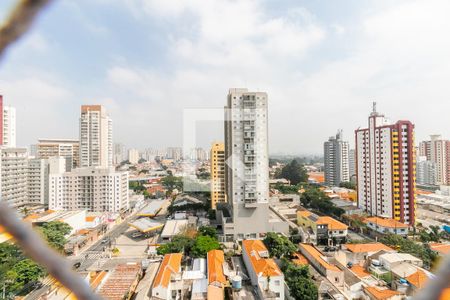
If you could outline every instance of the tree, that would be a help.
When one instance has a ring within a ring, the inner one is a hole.
[[[281,268],[284,274],[287,286],[289,287],[289,292],[291,296],[295,299],[302,300],[312,300],[318,299],[318,289],[314,283],[311,279],[309,272],[308,266],[298,266],[294,264],[287,260],[283,259],[282,262]]]
[[[161,182],[164,187],[169,191],[171,192],[175,189],[181,191],[183,186],[182,178],[170,175],[163,178],[162,178]]]
[[[212,250],[219,249],[220,245],[216,238],[210,237],[212,236],[207,236],[199,235],[196,239],[194,244],[191,250],[191,255],[194,257],[206,257],[207,253],[208,252]]]
[[[28,283],[36,281],[45,274],[44,269],[38,265],[33,261],[29,259],[23,259],[13,266],[11,270],[7,272],[7,277],[12,282],[11,290],[19,291]]]
[[[301,195],[300,200],[303,206],[317,210],[325,214],[329,214],[333,215],[337,217],[341,217],[346,211],[336,206],[323,191],[316,187],[308,187]]]
[[[40,228],[41,231],[48,243],[53,248],[58,251],[63,251],[64,247],[67,242],[66,236],[72,231],[72,227],[66,223],[58,221],[51,221],[53,222],[44,223]]]
[[[199,234],[205,236],[209,236],[213,238],[217,239],[217,231],[214,227],[208,226],[200,226],[198,232]]]
[[[189,237],[182,235],[177,235],[173,237],[171,242],[164,244],[157,248],[157,254],[162,255],[164,255],[170,253],[184,253],[189,254],[190,251],[195,241],[195,240]]]
[[[273,232],[269,232],[266,236],[263,241],[270,253],[270,256],[280,258],[286,257],[290,257],[296,250],[296,246],[286,237]]]
[[[406,239],[401,236],[392,234],[388,234],[381,239],[380,242],[389,246],[395,249],[398,249],[399,252],[408,253],[419,258],[423,260],[424,265],[430,267],[432,263],[436,258],[436,253],[432,252],[429,247],[425,247],[421,244],[419,244],[409,239]]]
[[[295,159],[288,164],[282,168],[281,173],[280,173],[278,178],[284,178],[290,181],[292,185],[296,185],[301,182],[308,182],[308,176],[307,171],[304,167],[303,165],[299,164],[297,160]]]

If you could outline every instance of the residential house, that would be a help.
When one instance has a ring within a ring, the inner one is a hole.
[[[381,243],[363,243],[361,244],[347,244],[343,245],[342,249],[341,249],[335,253],[335,258],[343,265],[364,265],[368,257],[379,251],[384,250],[390,252],[394,252],[396,251],[387,246]]]
[[[334,264],[328,261],[329,258],[322,254],[317,248],[312,245],[308,244],[303,244],[302,242],[299,246],[300,251],[313,266],[318,270],[320,274],[326,277],[332,284],[336,286],[343,287],[344,285],[344,272],[340,269]]]
[[[338,221],[331,217],[327,216],[319,216],[307,210],[301,210],[297,212],[297,224],[302,227],[304,231],[307,235],[306,237],[306,241],[315,244],[325,244],[330,245],[335,244],[339,244],[345,241],[348,233],[348,226]]]
[[[173,253],[171,254],[166,254],[163,259],[154,280],[151,293],[154,298],[159,299],[165,299],[169,300],[174,299],[180,299],[182,292],[182,278],[181,267],[182,253]]]
[[[245,240],[242,242],[243,254],[243,259],[250,277],[252,284],[256,287],[259,297],[263,299],[284,300],[284,276],[274,260],[269,258],[269,252],[261,240]]]
[[[388,218],[373,217],[369,217],[364,220],[368,228],[378,233],[383,234],[393,234],[406,236],[408,234],[408,230],[409,226],[396,220]]]

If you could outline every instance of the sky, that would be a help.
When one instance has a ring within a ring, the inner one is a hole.
[[[324,141],[342,128],[345,138],[353,144],[355,128],[367,126],[367,118],[375,100],[379,110],[392,120],[407,119],[415,124],[417,142],[437,133],[450,140],[450,38],[449,1],[427,0],[420,1],[346,0],[334,1],[312,0],[232,0],[55,0],[53,4],[41,15],[30,32],[11,48],[0,63],[0,91],[6,104],[17,108],[17,144],[24,147],[36,143],[38,138],[77,138],[80,104],[103,104],[114,122],[114,141],[136,148],[158,148],[183,145],[183,119],[187,110],[198,109],[207,116],[209,110],[224,108],[229,87],[247,87],[250,91],[267,91],[269,100],[269,149],[272,154],[321,154]],[[223,140],[223,127],[220,121],[198,121],[197,144],[207,148],[214,140]],[[3,0],[0,4],[0,18],[5,18],[15,1]]]

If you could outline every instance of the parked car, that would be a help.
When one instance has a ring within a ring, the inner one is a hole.
[[[76,269],[77,269],[81,266],[81,262],[75,262],[77,263],[73,264],[73,268]]]
[[[141,237],[142,235],[142,233],[137,231],[138,232],[133,232],[132,235],[133,238]]]

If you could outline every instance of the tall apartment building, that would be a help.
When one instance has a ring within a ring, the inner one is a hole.
[[[15,148],[16,146],[16,111],[14,107],[4,105],[3,101],[3,97],[4,96],[0,95],[0,145]]]
[[[416,172],[417,176],[416,174],[417,179],[416,180],[417,184],[424,185],[436,185],[436,163],[429,160],[427,160],[426,156],[419,156],[417,159]]]
[[[350,149],[349,152],[349,173],[350,181],[354,181],[356,176],[356,156],[355,149]]]
[[[214,143],[211,148],[210,155],[211,161],[210,165],[211,183],[211,208],[216,210],[217,203],[226,203],[225,190],[225,147],[224,143]]]
[[[126,160],[126,152],[125,145],[121,143],[115,143],[113,147],[114,147],[113,152],[113,164],[115,165],[119,165],[121,162]]]
[[[108,116],[104,107],[100,105],[81,105],[80,126],[80,167],[87,167],[96,166],[106,168],[112,166],[113,156],[112,120]]]
[[[421,142],[419,145],[419,155],[427,158],[427,160],[433,162],[435,165],[435,179],[437,185],[450,185],[450,141],[442,139],[441,135],[431,135],[430,140]]]
[[[58,173],[50,173],[49,178],[49,209],[56,210],[86,210],[96,212],[108,212],[117,213],[125,210],[129,208],[128,189],[128,172],[116,172],[111,168],[102,169],[93,167],[83,168],[75,169],[70,172]]]
[[[7,201],[11,206],[16,207],[31,204],[47,204],[48,198],[48,161],[45,159],[33,158],[29,158],[27,154],[27,149],[23,148],[18,148],[2,147],[0,150],[1,156],[0,171],[2,200]]]
[[[28,198],[27,203],[32,204],[37,204],[48,205],[48,184],[49,168],[47,159],[29,158],[28,161],[27,187]]]
[[[1,158],[0,168],[1,182],[1,201],[6,201],[10,206],[17,207],[28,203],[28,170],[27,149],[23,148],[15,148],[3,147],[0,148]]]
[[[342,140],[342,131],[338,131],[336,135],[329,138],[329,140],[324,143],[324,162],[325,184],[332,186],[338,186],[342,182],[346,182],[350,181],[349,170],[349,142]]]
[[[409,121],[399,121],[394,124],[390,123],[384,116],[376,111],[376,103],[369,117],[368,128],[355,130],[357,171],[358,205],[371,215],[391,218],[407,224],[414,224],[415,218],[415,198],[416,170],[414,136],[414,125]]]
[[[66,167],[69,172],[72,168],[76,168],[80,166],[79,160],[80,156],[79,145],[80,145],[79,140],[71,139],[39,139],[37,146],[37,158],[46,159],[53,157],[64,157],[67,161]]]
[[[225,157],[226,165],[225,169],[226,191],[226,198],[231,207],[230,212],[231,218],[227,218],[223,227],[226,238],[234,237],[238,239],[251,238],[259,238],[269,231],[268,221],[269,217],[268,206],[269,199],[268,146],[268,101],[267,94],[263,92],[250,92],[246,89],[230,89],[225,110]]]
[[[132,164],[137,164],[140,158],[139,151],[136,149],[129,149],[128,152],[128,161]]]
[[[168,147],[166,153],[166,158],[170,159],[179,160],[183,158],[183,152],[181,147]]]

